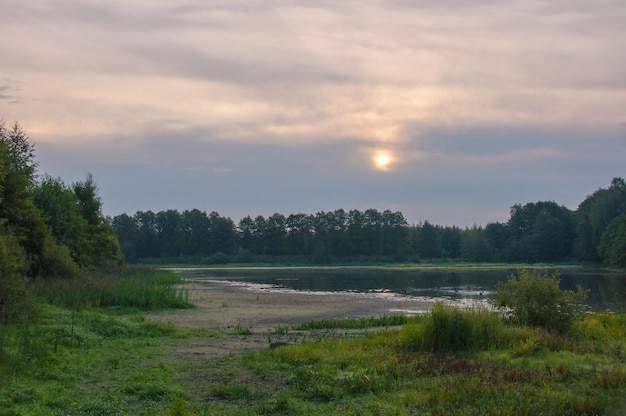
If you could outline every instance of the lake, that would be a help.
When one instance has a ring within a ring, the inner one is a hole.
[[[272,267],[268,268],[202,268],[174,269],[186,278],[194,280],[224,280],[255,285],[266,290],[289,290],[321,292],[391,293],[400,296],[413,296],[464,302],[483,301],[493,294],[498,282],[505,281],[517,271],[513,268],[478,270],[463,268],[442,268],[434,269],[412,268],[352,267]],[[619,312],[626,312],[626,273],[619,273],[602,270],[592,270],[568,266],[561,270],[561,288],[575,290],[578,285],[589,290],[588,306],[595,311],[608,310]],[[541,269],[541,273],[553,273],[556,269]]]

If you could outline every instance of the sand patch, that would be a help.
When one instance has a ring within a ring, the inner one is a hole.
[[[173,353],[177,356],[183,356],[202,361],[218,356],[243,353],[269,347],[270,341],[300,342],[304,338],[355,336],[363,331],[332,330],[318,331],[280,331],[292,324],[316,320],[371,317],[402,313],[410,314],[423,312],[431,308],[433,300],[409,297],[386,293],[310,292],[277,289],[268,286],[213,280],[198,280],[186,282],[185,287],[190,292],[190,301],[197,307],[189,310],[168,311],[147,316],[150,320],[172,323],[180,327],[219,330],[221,335],[211,338],[200,338],[187,340],[179,345]],[[248,329],[252,334],[242,336],[241,329]]]

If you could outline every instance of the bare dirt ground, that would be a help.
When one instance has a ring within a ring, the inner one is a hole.
[[[173,323],[179,327],[218,330],[220,335],[213,338],[196,338],[187,340],[179,345],[174,352],[175,356],[205,360],[217,356],[237,354],[269,347],[270,341],[298,342],[304,338],[351,336],[363,332],[344,330],[302,331],[285,330],[292,324],[316,320],[369,317],[404,313],[409,314],[420,313],[430,309],[433,303],[429,300],[384,293],[305,292],[279,290],[262,286],[210,280],[212,281],[191,281],[184,286],[190,292],[190,301],[197,307],[193,309],[154,314],[147,317],[152,320]],[[251,333],[243,334],[247,328]]]

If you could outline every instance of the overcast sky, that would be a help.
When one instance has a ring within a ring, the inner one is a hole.
[[[215,211],[236,221],[247,216],[374,208],[400,210],[410,223],[428,222],[462,227],[507,220],[512,204],[552,200],[573,209],[598,187],[607,187],[614,176],[626,177],[626,2],[622,0],[443,0],[328,1],[324,0],[178,0],[0,0],[0,118],[10,124],[17,119],[35,144],[41,171],[73,183],[91,172],[98,183],[106,215],[166,209]]]

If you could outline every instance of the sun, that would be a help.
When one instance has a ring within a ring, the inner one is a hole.
[[[392,161],[392,157],[386,152],[381,151],[376,153],[373,157],[373,159],[375,166],[378,170],[386,170],[390,167],[389,166]]]

